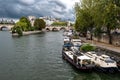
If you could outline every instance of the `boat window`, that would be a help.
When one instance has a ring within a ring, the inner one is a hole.
[[[78,63],[79,62],[82,60],[78,59]]]
[[[115,61],[109,58],[108,58],[104,61],[107,63],[114,63]]]
[[[97,60],[97,57],[95,57],[95,60]]]
[[[100,60],[104,61],[104,60],[100,58]]]
[[[89,60],[83,60],[82,63],[85,64],[91,64],[91,61]]]

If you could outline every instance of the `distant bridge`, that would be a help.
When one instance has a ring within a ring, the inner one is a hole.
[[[63,29],[67,30],[71,29],[71,27],[63,26],[47,26],[46,25],[45,30],[53,31],[54,30],[58,30],[58,31]],[[11,30],[12,27],[14,27],[14,24],[0,24],[0,31],[4,29],[5,27],[7,30]]]
[[[14,24],[0,24],[0,31],[4,29],[5,27],[7,30],[11,30],[12,27],[14,27]]]
[[[67,30],[71,29],[71,27],[61,26],[46,26],[46,28],[45,29],[50,31],[57,30],[58,30],[58,31],[63,29]]]

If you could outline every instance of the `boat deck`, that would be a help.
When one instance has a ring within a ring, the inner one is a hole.
[[[70,51],[65,51],[66,56],[67,54],[72,60],[73,58],[73,53]]]

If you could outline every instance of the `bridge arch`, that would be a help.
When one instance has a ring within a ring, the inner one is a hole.
[[[50,28],[46,28],[47,31],[50,31]]]
[[[65,27],[61,27],[60,30],[66,30],[66,28]]]
[[[7,26],[2,26],[0,29],[2,31],[8,31],[9,30]]]
[[[53,31],[58,31],[58,28],[53,27],[52,30]]]

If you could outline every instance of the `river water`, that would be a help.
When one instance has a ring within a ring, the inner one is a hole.
[[[0,80],[120,80],[120,75],[119,73],[115,74],[108,74],[95,72],[87,73],[82,72],[78,71],[72,66],[69,63],[62,59],[62,55],[61,54],[62,50],[63,40],[62,32],[48,32],[40,34],[34,35],[25,36],[18,38],[12,37],[9,32],[0,32]]]

